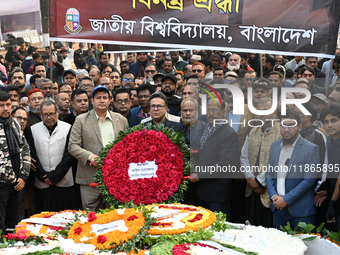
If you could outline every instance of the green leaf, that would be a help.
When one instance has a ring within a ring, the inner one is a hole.
[[[310,237],[302,239],[304,241],[313,241],[316,237],[317,239],[317,236],[314,236]]]

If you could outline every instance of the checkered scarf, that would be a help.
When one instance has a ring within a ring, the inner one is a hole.
[[[206,127],[202,135],[200,142],[201,146],[199,147],[203,148],[204,145],[210,136],[220,128],[223,124],[218,124],[211,128],[210,127],[209,122],[206,126]],[[224,119],[226,118],[226,115],[225,115],[221,118]]]

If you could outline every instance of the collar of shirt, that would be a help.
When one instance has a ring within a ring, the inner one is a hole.
[[[281,142],[280,147],[281,149],[284,148],[287,150],[293,149],[295,146],[300,137],[300,133],[298,137],[295,141],[290,147],[286,149],[283,144],[283,139]]]
[[[340,138],[339,138],[335,140],[330,136],[328,136],[327,139],[327,143],[336,143],[339,147],[340,145]]]
[[[112,120],[111,115],[108,110],[107,112],[104,120],[108,118],[111,122]],[[101,121],[100,117],[95,113],[97,112],[94,112],[97,120],[100,119]]]

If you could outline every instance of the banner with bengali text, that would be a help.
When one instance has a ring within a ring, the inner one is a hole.
[[[338,0],[283,0],[279,1],[267,0],[128,0],[102,0],[98,1],[88,0],[50,0],[50,41],[93,42],[107,44],[113,44],[116,51],[124,51],[148,47],[152,49],[209,49],[263,53],[327,57],[334,58],[338,35],[340,4]]]

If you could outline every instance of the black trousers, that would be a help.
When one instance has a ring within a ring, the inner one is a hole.
[[[14,191],[15,184],[8,185],[4,183],[0,183],[0,229],[4,231],[7,228],[15,228],[15,225],[19,222],[20,218],[20,214],[24,206],[24,189],[20,191]]]

